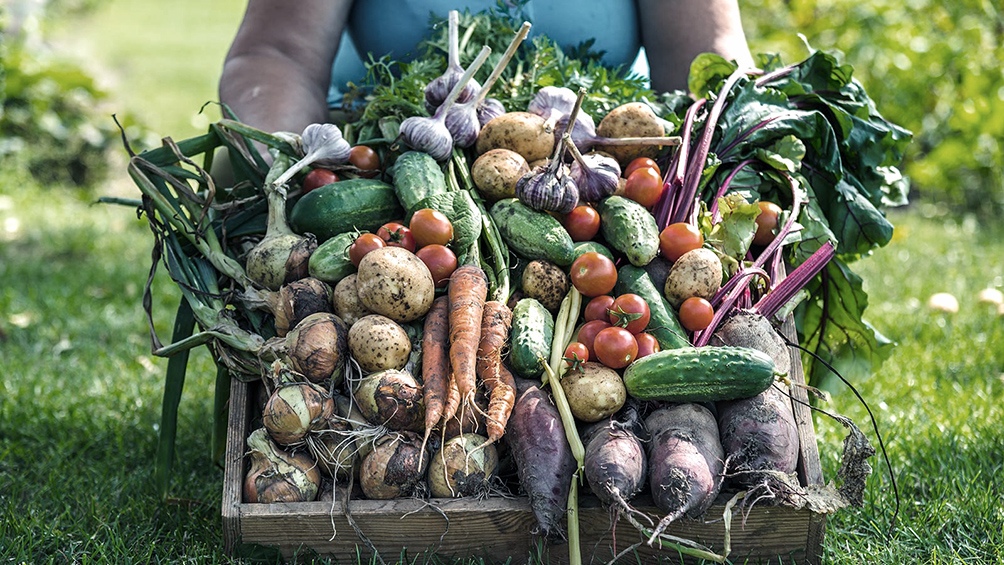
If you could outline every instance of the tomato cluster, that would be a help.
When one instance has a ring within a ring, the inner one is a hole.
[[[402,222],[389,222],[383,225],[374,233],[360,233],[348,249],[350,261],[357,267],[362,258],[372,250],[386,246],[397,246],[414,253],[427,265],[437,287],[444,287],[458,265],[457,255],[448,247],[454,236],[452,221],[444,214],[428,207],[414,212],[406,227]]]
[[[381,165],[379,154],[371,147],[364,145],[357,145],[350,148],[348,164],[355,168],[355,174],[361,177],[370,178],[377,176]],[[338,182],[340,178],[337,173],[330,169],[318,166],[313,168],[304,175],[301,186],[304,194],[328,184]]]
[[[651,314],[649,306],[643,298],[635,294],[626,293],[615,297],[608,294],[601,294],[594,297],[586,304],[584,311],[585,321],[578,331],[576,341],[570,343],[565,352],[565,359],[570,365],[587,360],[594,360],[614,369],[624,368],[636,359],[659,350],[658,342],[652,335],[644,332],[649,322]]]

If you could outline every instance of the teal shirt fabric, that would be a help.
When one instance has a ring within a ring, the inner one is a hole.
[[[427,36],[433,16],[443,21],[450,10],[469,10],[474,13],[496,8],[498,0],[357,0],[353,5],[349,18],[347,34],[342,37],[337,58],[333,66],[329,102],[337,105],[341,90],[347,82],[359,82],[366,76],[363,61],[370,52],[376,59],[386,54],[399,61],[414,58],[417,45]],[[530,0],[521,7],[523,19],[531,23],[530,38],[540,33],[548,36],[564,49],[575,47],[588,39],[596,39],[591,50],[603,53],[603,62],[611,66],[631,66],[638,58],[640,46],[639,17],[634,0]]]

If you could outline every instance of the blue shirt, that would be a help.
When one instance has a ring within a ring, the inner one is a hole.
[[[444,21],[448,12],[453,9],[480,12],[496,7],[496,0],[357,0],[353,5],[349,18],[347,33],[343,35],[333,68],[329,103],[338,104],[341,90],[347,82],[360,82],[367,72],[362,61],[369,52],[376,58],[386,55],[398,60],[409,60],[416,56],[419,43],[427,36],[432,15]],[[633,0],[529,0],[522,8],[522,17],[531,23],[530,37],[539,34],[546,35],[564,49],[572,48],[589,39],[596,39],[591,50],[603,53],[603,62],[613,67],[635,65],[635,70],[645,74],[643,56],[639,57],[640,37],[637,8]]]

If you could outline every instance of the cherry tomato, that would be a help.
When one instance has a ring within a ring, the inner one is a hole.
[[[756,231],[752,242],[756,245],[763,246],[769,245],[776,235],[776,231],[779,226],[780,217],[782,210],[777,204],[767,201],[758,201],[760,212],[756,218]]]
[[[359,235],[349,248],[349,257],[351,262],[357,267],[364,256],[371,251],[387,246],[385,241],[377,235],[373,233],[364,233]]]
[[[617,280],[617,271],[614,262],[609,258],[597,252],[586,252],[577,258],[572,264],[570,271],[570,276],[572,283],[579,292],[588,297],[594,297],[611,292]]]
[[[573,341],[569,343],[564,352],[563,358],[570,369],[576,369],[583,363],[589,360],[589,352],[587,347],[582,343]]]
[[[586,321],[597,320],[608,321],[608,314],[607,310],[613,307],[614,301],[614,297],[610,295],[600,295],[593,298],[586,304],[583,316]]]
[[[638,203],[647,208],[656,205],[664,193],[664,183],[658,171],[652,168],[645,167],[637,169],[628,176],[625,185],[624,196]]]
[[[314,168],[305,175],[302,184],[302,189],[304,194],[322,186],[336,182],[340,179],[332,170],[320,168]]]
[[[409,228],[397,222],[388,222],[378,229],[377,234],[389,246],[401,247],[415,253],[416,245],[414,236]]]
[[[690,331],[698,331],[703,330],[709,326],[712,321],[714,314],[714,310],[711,304],[706,299],[696,296],[685,299],[679,309],[679,321],[684,328]]]
[[[636,359],[639,359],[646,356],[661,350],[659,343],[655,336],[649,333],[642,332],[634,335],[638,345],[638,351]]]
[[[564,218],[563,225],[571,237],[574,242],[587,241],[593,239],[599,231],[600,225],[600,216],[597,210],[591,206],[581,205],[574,208]]]
[[[433,277],[436,287],[442,288],[448,284],[450,277],[456,269],[458,265],[458,261],[454,252],[444,245],[436,244],[431,244],[418,249],[415,253],[426,265],[429,269]]]
[[[350,148],[349,159],[349,163],[361,170],[360,176],[371,178],[377,175],[380,167],[380,160],[379,156],[375,150],[365,145],[357,145]]]
[[[606,320],[593,320],[587,322],[581,326],[577,334],[576,341],[585,345],[591,358],[595,358],[593,347],[595,336],[602,330],[612,326]]]
[[[612,325],[625,328],[632,334],[642,333],[650,321],[650,309],[648,304],[640,295],[629,293],[618,295],[609,311],[609,320]]]
[[[699,248],[703,245],[704,241],[703,235],[696,226],[686,222],[680,222],[669,225],[660,232],[660,250],[663,256],[670,261],[674,262],[681,256],[688,251]]]
[[[623,368],[630,364],[636,357],[638,352],[638,344],[633,334],[623,328],[615,327],[609,327],[602,330],[596,334],[593,344],[593,352],[597,360],[608,367],[615,369]]]
[[[656,162],[652,159],[647,157],[637,157],[630,162],[625,169],[622,175],[625,179],[629,177],[636,170],[640,168],[652,168],[658,173],[660,177],[662,176],[660,168]]]
[[[432,244],[447,245],[453,238],[453,226],[448,217],[443,213],[431,208],[425,208],[417,211],[412,215],[409,226],[415,239],[416,245],[419,248]]]

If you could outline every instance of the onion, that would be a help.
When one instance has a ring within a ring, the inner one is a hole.
[[[334,401],[328,393],[316,385],[302,382],[292,382],[279,385],[270,396],[263,410],[262,421],[273,440],[282,445],[290,445],[303,441],[308,432],[322,428],[334,411]]]
[[[364,377],[360,381],[353,394],[363,415],[371,423],[384,426],[392,430],[409,430],[419,432],[424,430],[425,407],[422,386],[408,370],[387,369]]]
[[[286,335],[285,344],[291,367],[313,383],[320,383],[330,378],[332,386],[338,386],[343,380],[344,366],[348,358],[347,326],[337,315],[330,313],[320,312],[309,315],[296,325],[293,330]]]
[[[325,425],[308,436],[308,446],[322,472],[333,478],[346,478],[351,474],[358,452],[352,426],[345,418],[334,414],[325,421]]]
[[[245,267],[248,278],[260,286],[273,291],[277,290],[284,284],[308,276],[308,263],[310,255],[317,246],[317,241],[312,235],[302,236],[293,232],[286,219],[286,187],[266,183],[264,188],[268,206],[268,216],[266,234],[247,254]],[[282,167],[283,163],[288,163],[288,158],[281,154],[276,154],[270,174]]]
[[[431,496],[439,498],[449,498],[478,495],[486,492],[498,466],[498,454],[494,445],[487,443],[488,439],[482,435],[468,433],[453,438],[445,442],[442,448],[430,460],[428,471],[428,480]]]
[[[251,433],[247,440],[251,462],[243,487],[245,501],[252,503],[295,502],[313,501],[316,497],[321,483],[320,473],[314,461],[305,453],[290,453],[276,446],[270,439],[265,429],[259,428]]]
[[[312,277],[307,277],[282,286],[270,306],[275,318],[276,333],[280,336],[285,336],[291,327],[295,326],[310,315],[318,313],[331,313],[333,308],[331,299],[332,295],[332,288],[322,281]]]
[[[390,432],[377,439],[371,452],[363,459],[360,470],[360,485],[365,495],[372,499],[389,499],[410,495],[415,487],[424,476],[426,464],[421,459],[421,437],[415,432]]]

